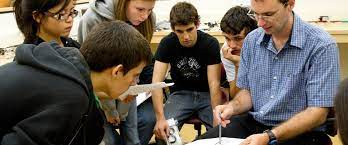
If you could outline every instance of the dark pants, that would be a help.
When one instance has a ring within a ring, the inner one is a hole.
[[[222,132],[221,133],[223,137],[240,138],[246,138],[251,135],[254,134],[261,133],[265,130],[273,128],[270,126],[266,126],[258,122],[249,114],[241,114],[243,115],[238,115],[231,118],[231,123],[226,126],[226,128],[222,128]],[[292,139],[279,143],[277,144],[280,145],[332,145],[331,139],[323,132],[313,131],[311,131],[298,136]],[[218,137],[219,131],[218,132],[218,127],[214,127],[199,137],[197,138],[200,139],[213,138]]]
[[[192,115],[196,113],[198,117],[202,122],[208,130],[212,128],[213,124],[213,114],[211,104],[211,100],[209,92],[187,91],[189,90],[179,90],[181,91],[176,91],[174,92],[168,97],[164,107],[164,112],[166,119],[174,118],[174,119],[178,121],[178,125],[179,131],[183,125],[185,120],[189,119]],[[166,145],[165,141],[161,140],[156,140],[157,144],[158,145]]]
[[[153,108],[153,104],[151,100],[151,98],[150,98],[138,106],[137,110],[138,126],[138,130],[139,138],[141,145],[148,145],[149,142],[153,134],[153,130],[156,123],[156,119],[155,114]]]

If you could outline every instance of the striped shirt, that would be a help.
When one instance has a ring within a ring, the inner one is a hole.
[[[292,31],[289,39],[283,48],[279,52],[274,46],[270,35],[265,34],[263,29],[259,28],[250,33],[245,39],[241,55],[241,59],[237,81],[237,87],[251,91],[253,109],[249,113],[253,116],[255,120],[266,125],[275,126],[287,120],[296,114],[304,110],[308,107],[332,107],[335,91],[339,83],[339,61],[338,48],[336,43],[328,33],[321,29],[305,22],[294,13],[294,21]]]

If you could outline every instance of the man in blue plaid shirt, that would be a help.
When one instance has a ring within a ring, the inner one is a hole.
[[[331,144],[330,138],[324,133],[324,129],[319,127],[326,121],[329,110],[333,105],[333,99],[339,80],[339,58],[337,44],[328,33],[303,21],[292,11],[296,0],[251,0],[251,10],[248,15],[252,16],[257,20],[259,28],[249,33],[244,41],[238,73],[237,81],[237,85],[241,90],[229,104],[215,107],[215,118],[219,112],[222,118],[221,121],[222,125],[227,127],[222,129],[222,136],[241,138],[246,138],[242,144],[259,145],[275,144],[286,145],[326,145]],[[218,129],[215,127],[202,136],[201,138],[217,137]]]

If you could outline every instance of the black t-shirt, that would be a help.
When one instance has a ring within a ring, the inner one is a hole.
[[[191,48],[183,47],[180,43],[178,38],[175,33],[171,33],[162,39],[155,55],[155,59],[160,62],[169,63],[171,66],[170,74],[175,85],[173,87],[171,91],[185,90],[189,90],[209,92],[209,89],[207,73],[207,66],[209,65],[218,64],[222,61],[220,60],[219,45],[217,39],[208,34],[201,31],[197,31],[197,41],[195,45]]]

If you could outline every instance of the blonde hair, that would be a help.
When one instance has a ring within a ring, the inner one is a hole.
[[[134,26],[149,42],[151,41],[154,31],[154,24],[155,22],[154,17],[152,11],[151,13],[146,20],[139,25],[138,26]],[[126,15],[126,10],[130,0],[116,0],[114,1],[118,1],[117,6],[115,3],[114,8],[115,20],[121,20],[127,22],[128,20],[127,16]],[[154,0],[146,0],[149,1],[156,1]]]

